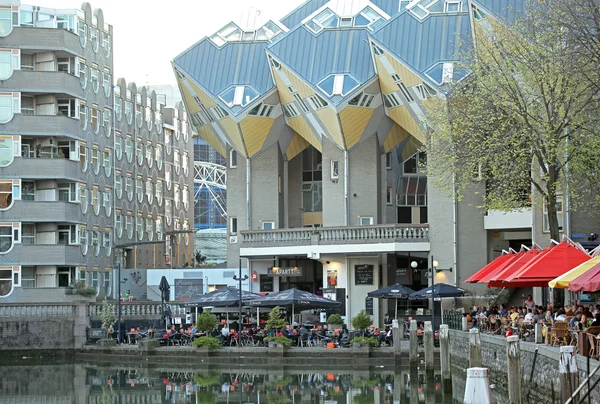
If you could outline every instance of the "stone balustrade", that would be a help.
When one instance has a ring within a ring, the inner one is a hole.
[[[121,311],[122,317],[160,317],[162,314],[162,306],[160,303],[150,302],[121,302]],[[90,303],[90,317],[95,318],[99,318],[102,310],[102,302]],[[180,315],[185,315],[185,308],[174,305],[171,305],[171,312],[173,316]],[[117,302],[111,302],[115,305],[114,314],[117,315],[118,306]]]
[[[6,304],[0,305],[0,318],[20,318],[43,317],[58,317],[69,318],[74,316],[74,306],[68,303],[66,304]]]

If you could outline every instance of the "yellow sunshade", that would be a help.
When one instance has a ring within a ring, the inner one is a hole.
[[[572,269],[564,274],[554,279],[548,283],[550,288],[568,288],[570,282],[577,278],[589,270],[596,265],[600,263],[600,256],[596,256]]]

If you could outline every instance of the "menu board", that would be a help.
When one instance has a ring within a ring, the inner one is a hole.
[[[373,303],[373,298],[369,297],[368,296],[365,300],[365,308],[366,312],[370,315],[372,315],[374,314]]]
[[[406,268],[396,268],[395,278],[395,282],[402,285],[411,285],[412,283],[410,270]]]
[[[259,279],[260,285],[260,291],[263,292],[272,292],[273,290],[273,277],[265,275],[260,275],[260,281]]]
[[[175,295],[175,301],[187,300],[191,299],[199,295],[203,295],[203,278],[197,279],[174,279]]]
[[[360,265],[355,265],[355,285],[373,285],[374,281],[374,266],[367,264],[362,264]]]

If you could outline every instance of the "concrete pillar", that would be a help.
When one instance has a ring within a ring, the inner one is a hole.
[[[462,319],[462,330],[466,332],[467,330],[468,332],[468,322],[466,316],[463,316]]]
[[[508,384],[508,399],[510,404],[519,404],[522,402],[521,397],[522,393],[521,386],[521,376],[520,353],[520,347],[519,336],[513,335],[508,337],[507,338],[507,362]]]
[[[393,320],[392,326],[392,330],[393,344],[394,350],[398,355],[401,351],[402,330],[399,327],[398,321],[397,320]]]
[[[478,367],[476,368],[471,368],[467,369],[467,377],[465,389],[464,404],[492,404],[492,399],[487,368],[482,368]]]
[[[561,402],[566,402],[577,388],[579,384],[578,370],[577,365],[575,351],[575,346],[560,346],[559,370],[561,398]],[[575,398],[574,402],[578,402],[578,398]]]
[[[412,370],[413,366],[416,369],[418,365],[418,355],[417,348],[418,350],[417,327],[417,321],[412,319],[410,323],[409,336],[410,341],[409,360],[409,365]],[[412,379],[411,384],[412,386]]]
[[[87,338],[87,330],[91,323],[90,320],[88,306],[88,301],[73,301],[74,339],[74,349],[82,349],[86,342]]]
[[[425,321],[424,326],[424,334],[425,360],[425,366],[427,374],[434,371],[434,337],[433,332],[432,325],[430,321]]]
[[[452,389],[451,365],[450,358],[449,335],[449,330],[448,325],[442,324],[439,331],[440,351],[441,372],[442,384],[442,390],[443,394],[451,393]]]
[[[535,329],[535,342],[536,344],[540,344],[544,342],[544,338],[542,332],[543,325],[541,323],[537,323],[534,325]]]
[[[418,370],[416,366],[412,367],[411,365],[409,372],[410,384],[409,383],[410,391],[410,398],[409,403],[419,403],[419,389]]]
[[[481,342],[479,329],[475,328],[469,331],[469,368],[480,368],[482,365]]]

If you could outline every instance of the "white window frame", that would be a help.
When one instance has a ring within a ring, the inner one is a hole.
[[[233,149],[231,149],[229,153],[229,168],[237,168],[237,151]]]
[[[115,226],[116,236],[121,239],[123,232],[123,216],[121,212],[117,212],[115,215]]]
[[[239,231],[238,226],[238,218],[236,217],[230,217],[229,220],[229,233],[232,235],[236,235],[238,232]]]
[[[294,103],[290,103],[288,104],[283,104],[284,113],[287,118],[292,118],[300,115],[298,111],[294,105]]]
[[[333,180],[338,180],[339,178],[339,161],[337,160],[331,160],[331,165],[330,178]]]
[[[400,97],[399,97],[397,93],[394,92],[389,94],[384,94],[384,98],[387,102],[388,105],[385,106],[388,108],[392,108],[400,106],[404,104]]]
[[[359,217],[359,223],[362,227],[363,226],[373,225],[373,217],[371,216],[363,216]],[[364,221],[368,221],[368,223],[363,223]]]

